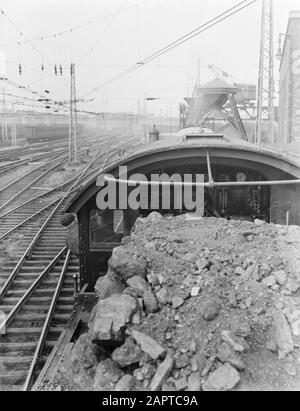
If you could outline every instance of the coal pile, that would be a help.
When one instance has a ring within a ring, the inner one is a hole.
[[[164,218],[154,212],[146,219],[138,220],[130,237],[124,238],[122,246],[115,249],[111,258],[107,275],[97,280],[96,291],[99,298],[90,318],[88,331],[79,338],[61,366],[54,389],[64,390],[129,391],[147,390],[158,391],[218,391],[241,390],[300,390],[300,228],[270,225],[258,220],[253,223],[210,218],[190,222],[183,217]]]

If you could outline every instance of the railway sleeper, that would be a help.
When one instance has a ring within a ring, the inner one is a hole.
[[[32,274],[39,274],[42,270],[43,272],[43,268],[47,267],[49,263],[49,261],[42,263],[39,265],[32,265],[31,263],[25,262],[20,271],[20,272]],[[63,266],[60,267],[57,265],[54,266],[55,271],[59,271],[57,270]],[[60,250],[62,248],[61,246]]]
[[[46,297],[31,297],[30,299],[30,303],[34,305],[37,304],[50,303],[52,299],[52,297]],[[14,306],[18,303],[19,299],[19,298],[10,297],[8,298],[4,298],[3,301],[3,305],[7,305]],[[74,297],[68,296],[69,297],[65,296],[63,297],[59,297],[58,303],[66,303],[73,304],[74,300]]]
[[[26,379],[27,375],[27,371],[8,371],[10,372],[0,370],[0,388],[2,384],[12,385],[16,385],[24,383]]]
[[[44,245],[40,245],[39,243],[35,250],[35,253],[40,253],[45,251],[48,252],[51,250],[51,252],[53,251],[58,253],[64,245],[66,243],[63,241],[58,241],[57,239],[56,243],[48,243]]]
[[[0,360],[3,364],[7,371],[11,370],[15,370],[22,371],[27,370],[27,373],[32,360],[32,356],[25,355],[23,356],[19,356],[15,355],[17,356],[6,356],[2,358],[0,356]],[[40,356],[39,362],[44,363],[46,362],[47,358],[46,356],[42,356],[41,358]]]
[[[47,316],[47,312],[43,313],[24,313],[16,315],[14,322],[14,325],[18,326],[22,326],[26,322],[39,321],[43,321],[45,320]],[[55,323],[55,321],[60,321],[60,322],[69,320],[70,314],[68,313],[62,314],[64,313],[55,313],[53,317],[53,323]]]
[[[27,355],[33,353],[36,347],[36,343],[34,342],[2,342],[2,340],[0,337],[0,355],[4,354],[8,355],[13,356]]]
[[[12,289],[18,288],[22,288],[23,287],[27,289],[32,283],[33,282],[29,279],[17,279],[19,280],[15,280],[14,284],[12,285]],[[43,282],[40,286],[40,288],[44,288],[50,286],[55,287],[57,283],[57,276],[52,276],[52,277],[45,280]],[[73,284],[73,279],[71,275],[70,275],[64,279],[64,285],[72,286]]]
[[[32,255],[34,257],[38,257],[36,258],[41,259],[41,257],[48,258],[48,262],[52,260],[64,245],[64,243],[63,242],[57,250],[57,253],[55,252],[50,253],[49,250],[38,250],[36,249]]]
[[[1,337],[0,341],[4,343],[10,343],[33,342],[37,343],[42,331],[42,325],[37,327],[25,327],[27,326],[22,327],[8,328],[6,335],[2,336]],[[47,338],[51,341],[57,340],[59,336],[64,329],[64,327],[50,327]]]
[[[11,385],[13,384],[6,386],[8,385],[4,385],[2,383],[0,387],[2,391],[7,392],[14,392],[21,391],[22,389],[22,385]]]
[[[48,296],[52,298],[54,292],[53,288],[40,288],[35,291],[31,294],[30,301],[33,299],[40,297],[48,297]],[[3,299],[4,302],[6,298],[14,297],[17,297],[22,298],[26,291],[26,289],[14,289],[16,290],[11,290],[7,291],[6,296],[7,297]],[[60,292],[60,296],[63,297],[70,295],[74,292],[73,288],[72,287],[68,288],[67,287],[63,287]]]
[[[1,337],[0,339],[0,354],[8,354],[12,356],[13,355],[26,355],[34,353],[34,352],[36,348],[36,342],[32,341],[22,342],[2,342]],[[45,346],[45,350],[49,351],[48,352],[52,350],[55,345],[56,341],[46,341]]]
[[[22,308],[22,312],[23,314],[30,313],[37,313],[35,314],[43,313],[47,313],[49,309],[49,305],[31,305],[27,304],[29,305],[24,305]],[[62,314],[67,313],[71,313],[73,309],[73,304],[69,304],[71,305],[57,305],[56,308],[56,312]],[[9,305],[1,305],[1,310],[5,312],[7,314],[11,311],[12,307]]]

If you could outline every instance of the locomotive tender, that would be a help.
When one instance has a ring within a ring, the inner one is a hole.
[[[77,215],[79,238],[80,277],[81,286],[88,284],[88,289],[92,290],[97,278],[107,271],[107,262],[114,248],[120,245],[123,236],[128,235],[137,218],[149,214],[152,209],[118,209],[120,201],[117,189],[117,205],[116,210],[100,209],[97,205],[97,196],[102,187],[96,184],[100,177],[105,180],[107,174],[115,177],[117,187],[118,183],[120,166],[127,166],[128,178],[137,173],[145,175],[149,180],[152,174],[166,174],[170,176],[174,174],[203,174],[205,183],[204,204],[204,215],[232,219],[247,219],[252,221],[256,218],[277,224],[300,225],[300,163],[298,158],[270,148],[255,145],[246,141],[229,139],[222,135],[208,134],[193,134],[159,141],[142,148],[126,157],[120,158],[96,176],[79,187],[64,211]],[[172,203],[174,197],[171,189],[171,210],[161,208],[154,210],[164,214],[178,214]],[[128,196],[135,187],[128,187]],[[182,213],[186,212],[183,205]]]

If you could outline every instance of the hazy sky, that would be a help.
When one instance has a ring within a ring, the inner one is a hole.
[[[0,7],[29,39],[63,31],[95,20],[99,21],[63,35],[19,45],[24,39],[6,17],[0,16],[0,42],[9,62],[7,76],[19,84],[30,85],[34,90],[49,89],[54,97],[67,99],[69,94],[69,67],[70,61],[76,62],[76,74],[77,94],[81,96],[91,89],[104,83],[122,71],[236,4],[237,0],[0,0]],[[188,84],[191,92],[196,76],[197,59],[201,60],[201,81],[205,82],[213,78],[206,65],[213,64],[232,74],[235,79],[256,84],[259,55],[261,0],[206,32],[200,35],[146,66],[88,96],[96,99],[91,103],[80,104],[82,108],[90,108],[100,111],[136,111],[138,99],[142,106],[145,96],[161,98],[157,101],[148,103],[147,111],[165,114],[170,113],[177,114],[178,103],[186,95]],[[278,33],[286,31],[289,11],[300,9],[299,0],[274,0],[275,16],[275,53],[276,55]],[[64,78],[54,76],[54,62],[64,65]],[[42,61],[40,54],[44,55],[45,72],[43,76],[40,68]],[[22,62],[23,74],[19,76],[17,63]],[[276,61],[276,74],[278,77],[278,62]]]

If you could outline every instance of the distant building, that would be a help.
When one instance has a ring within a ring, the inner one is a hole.
[[[282,53],[282,58],[280,66],[280,92],[279,115],[279,130],[278,143],[300,145],[300,11],[290,11],[288,26]]]

